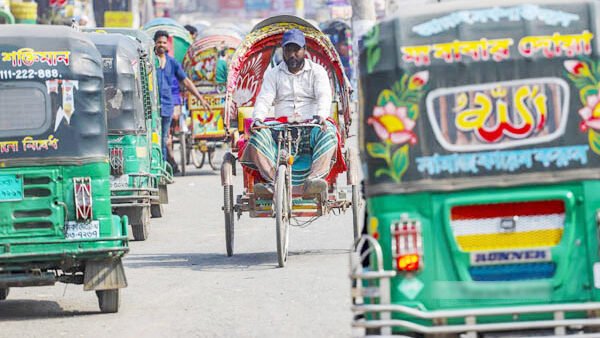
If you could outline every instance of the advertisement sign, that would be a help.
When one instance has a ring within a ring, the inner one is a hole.
[[[106,11],[104,14],[104,27],[124,27],[129,28],[133,27],[133,13],[124,11]]]

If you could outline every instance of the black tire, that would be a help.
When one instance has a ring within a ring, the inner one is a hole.
[[[0,288],[0,300],[6,300],[9,294],[10,288]]]
[[[208,155],[208,162],[211,168],[216,171],[217,170],[220,168],[214,163],[214,161],[216,150],[217,149],[211,149],[213,150],[209,150]]]
[[[191,163],[191,154],[193,151],[193,140],[191,134],[187,134],[185,135],[186,141],[186,147],[187,145],[186,152],[186,165],[192,164]]]
[[[180,149],[180,165],[181,175],[184,176],[186,175],[186,168],[187,148],[186,135],[182,132],[179,137]]]
[[[275,206],[276,228],[277,254],[279,267],[285,267],[286,261],[287,261],[289,237],[289,194],[288,179],[286,176],[287,169],[285,165],[280,165],[278,169],[275,189],[274,202]]]
[[[353,222],[354,242],[361,236],[360,219],[360,205],[361,201],[359,193],[360,188],[356,185],[352,185],[352,216]]]
[[[149,225],[150,221],[151,213],[150,207],[142,207],[139,211],[141,214],[139,218],[136,223],[137,224],[132,224],[132,230],[133,236],[135,241],[144,241],[148,238],[149,234]]]
[[[348,173],[347,184],[352,186],[352,191],[351,200],[353,223],[353,228],[354,242],[361,236],[360,221],[360,206],[361,202],[360,193],[360,189],[356,181],[357,181],[359,162],[357,151],[353,148],[348,148],[346,155],[346,160],[348,167]],[[350,178],[352,175],[353,179]]]
[[[152,204],[150,208],[152,218],[161,218],[163,213],[163,204]]]
[[[234,254],[234,239],[235,217],[233,201],[233,185],[227,185],[222,188],[224,188],[224,206],[225,226],[226,242],[226,246],[227,256],[230,257]]]
[[[120,289],[114,289],[110,290],[99,290],[95,292],[97,296],[100,310],[103,313],[117,313],[119,309],[120,303]]]

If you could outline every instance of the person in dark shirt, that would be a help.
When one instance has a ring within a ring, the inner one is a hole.
[[[179,116],[174,114],[174,109],[175,101],[172,94],[172,86],[175,80],[184,84],[185,88],[191,92],[199,101],[205,109],[210,110],[210,107],[205,99],[199,93],[191,80],[187,77],[180,64],[173,58],[167,54],[169,34],[166,31],[160,30],[154,34],[155,50],[159,65],[157,69],[157,79],[161,105],[162,131],[162,143],[163,157],[168,160],[167,146],[167,142],[169,138],[169,131],[172,119],[178,120]],[[174,164],[174,172],[178,171],[177,166]]]

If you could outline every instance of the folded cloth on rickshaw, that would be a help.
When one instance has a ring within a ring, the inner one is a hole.
[[[322,142],[318,142],[312,153],[302,152],[295,157],[292,169],[292,185],[297,186],[302,185],[311,172],[313,158],[320,158],[320,154],[330,151],[331,147],[335,147],[332,160],[333,164],[329,164],[329,169],[324,177],[331,185],[339,173],[346,171],[346,164],[344,160],[341,145],[341,137],[339,132],[339,128],[332,118],[327,120],[335,131],[336,143],[329,140]],[[269,133],[263,133],[263,135],[256,135],[257,139],[253,145],[261,154],[261,156],[251,156],[261,158],[252,158],[241,162],[245,171],[253,177],[255,182],[260,182],[271,181],[260,173],[255,161],[267,161],[271,164],[276,163],[277,159],[277,155],[273,150],[276,146],[272,137]],[[241,139],[238,143],[238,158],[244,159],[244,153],[249,143],[249,139]],[[311,137],[302,139],[299,149],[306,149],[310,147],[310,143],[314,141],[314,134],[311,130]],[[286,117],[275,119],[267,119],[265,123],[289,123]]]

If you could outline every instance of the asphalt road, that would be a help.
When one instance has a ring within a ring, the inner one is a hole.
[[[6,301],[0,302],[0,337],[279,337],[348,337],[352,334],[350,323],[349,249],[352,242],[352,214],[324,216],[306,228],[292,228],[290,236],[290,254],[286,268],[277,268],[274,220],[267,219],[257,220],[244,215],[236,225],[235,256],[226,258],[222,207],[222,193],[219,174],[206,168],[199,170],[189,167],[188,177],[176,177],[176,183],[169,186],[170,203],[166,206],[164,218],[153,219],[149,239],[144,242],[130,242],[131,252],[124,260],[129,286],[122,290],[120,312],[115,314],[100,314],[94,292],[83,292],[82,286],[59,284],[49,287],[14,288]],[[241,180],[238,175],[235,190],[241,192]]]

